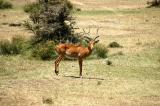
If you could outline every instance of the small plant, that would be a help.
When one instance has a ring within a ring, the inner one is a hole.
[[[0,54],[11,54],[10,49],[10,45],[11,45],[9,41],[7,40],[3,40],[5,41],[0,41]]]
[[[119,48],[124,47],[122,46],[116,42],[111,42],[108,46],[112,48]]]
[[[112,61],[107,61],[106,64],[108,65],[112,65]]]
[[[107,56],[108,50],[106,46],[102,44],[98,43],[100,44],[95,45],[95,53],[93,53],[97,55],[97,57],[106,58]]]
[[[36,45],[33,49],[32,54],[32,56],[43,60],[49,60],[55,58],[56,54],[54,49],[55,47],[55,43],[52,41],[48,41],[45,43],[40,43]]]
[[[5,0],[0,0],[0,9],[6,9],[13,8],[13,7],[12,3],[9,2]]]
[[[43,100],[42,100],[44,104],[53,104],[53,102],[52,98],[43,98]]]
[[[25,46],[24,48],[25,42],[24,38],[20,37],[13,37],[12,40],[11,44],[12,46],[13,54],[19,54],[23,52],[25,48]]]
[[[112,65],[113,64],[112,61],[111,62],[108,58],[105,60],[107,66],[108,65]]]
[[[7,40],[1,41],[0,44],[0,54],[5,55],[10,55],[19,54],[23,52],[24,48],[23,47],[24,42],[25,43],[24,39],[21,37],[13,37],[11,41]]]
[[[76,8],[76,11],[81,11],[81,9],[80,8]]]

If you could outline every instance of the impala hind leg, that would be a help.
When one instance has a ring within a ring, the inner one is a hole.
[[[63,55],[61,55],[57,57],[55,61],[55,72],[57,76],[59,74],[59,70],[56,69],[60,66],[59,65],[60,61],[63,59]]]
[[[83,60],[81,59],[79,59],[79,64],[80,72],[79,75],[81,79],[82,77],[82,64]]]

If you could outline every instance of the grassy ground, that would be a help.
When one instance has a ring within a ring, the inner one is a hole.
[[[60,76],[56,76],[54,73],[54,61],[44,61],[29,59],[26,57],[20,55],[16,56],[0,56],[0,106],[41,106],[45,105],[62,106],[124,106],[160,106],[160,38],[159,34],[160,32],[159,28],[160,24],[160,11],[156,8],[144,8],[146,0],[98,0],[84,0],[83,2],[80,0],[72,0],[72,2],[82,9],[82,11],[74,13],[77,23],[80,28],[86,28],[91,27],[91,32],[93,37],[97,27],[100,27],[99,36],[100,34],[100,42],[107,45],[112,41],[116,41],[121,44],[124,48],[114,48],[116,49],[109,48],[109,55],[108,59],[114,64],[110,65],[106,65],[107,59],[89,59],[84,61],[83,70],[84,79],[77,78],[79,74],[78,61],[63,61],[60,66]],[[13,36],[19,35],[29,38],[27,37],[33,35],[22,27],[11,27],[2,24],[6,22],[10,23],[15,21],[22,22],[29,17],[20,9],[24,3],[17,4],[18,0],[12,1],[19,6],[11,10],[0,10],[0,40],[9,39]]]

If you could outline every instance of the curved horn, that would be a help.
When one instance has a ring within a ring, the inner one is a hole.
[[[97,36],[98,34],[99,28],[97,28]]]
[[[83,28],[84,35],[85,34],[90,34],[90,27],[87,33]]]
[[[100,36],[97,36],[93,39],[95,40]]]

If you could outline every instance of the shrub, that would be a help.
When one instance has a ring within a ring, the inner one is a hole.
[[[0,54],[10,54],[10,45],[11,45],[9,41],[7,40],[3,40],[5,41],[0,41]]]
[[[160,0],[148,0],[147,3],[149,6],[147,7],[160,7]]]
[[[53,102],[52,98],[43,98],[43,103],[46,104],[53,104]]]
[[[40,9],[40,5],[37,3],[30,3],[32,4],[28,4],[23,7],[23,10],[28,13],[38,12]]]
[[[108,60],[108,58],[105,60],[107,66],[108,65],[112,65],[113,64],[112,61]]]
[[[19,54],[23,52],[24,48],[23,47],[24,42],[25,43],[24,39],[21,37],[13,37],[11,41],[7,40],[1,41],[0,44],[0,54],[4,55],[8,55]]]
[[[69,1],[68,0],[66,1],[66,5],[71,11],[73,8],[73,4]]]
[[[116,42],[111,42],[108,46],[112,48],[121,48],[122,46]]]
[[[26,8],[25,11],[33,11],[35,12],[30,12],[30,20],[25,22],[25,27],[33,32],[35,35],[33,42],[37,43],[44,42],[50,40],[52,40],[57,43],[67,41],[75,43],[78,42],[78,38],[76,36],[75,38],[74,26],[75,22],[74,19],[71,14],[71,10],[73,9],[73,5],[67,0],[38,0],[38,2],[37,3],[31,4],[25,7]],[[37,10],[38,7],[38,12]]]
[[[76,8],[76,11],[81,11],[81,9],[80,8]]]
[[[25,42],[24,38],[20,37],[13,37],[12,40],[11,44],[13,49],[12,48],[13,54],[18,54],[22,53],[25,49],[24,45],[25,47]]]
[[[8,9],[13,7],[12,3],[9,2],[4,0],[0,0],[0,9]]]
[[[55,47],[55,43],[52,41],[48,41],[45,43],[40,43],[36,45],[33,49],[32,54],[32,56],[43,60],[49,60],[55,58],[56,54],[54,49]]]
[[[96,44],[95,47],[95,49],[94,54],[98,56],[96,57],[105,58],[107,57],[108,50],[106,46],[102,44],[98,43],[100,44]]]

